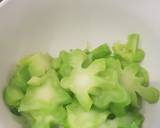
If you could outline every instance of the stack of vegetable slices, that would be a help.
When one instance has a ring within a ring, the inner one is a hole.
[[[38,53],[25,57],[18,62],[15,71],[4,92],[4,99],[10,110],[15,114],[26,119],[29,125],[29,128],[54,128],[58,127],[69,128],[141,128],[144,118],[139,112],[142,107],[142,101],[144,100],[150,103],[156,103],[159,98],[159,91],[153,87],[149,86],[149,79],[147,71],[139,64],[144,58],[144,51],[138,48],[139,34],[130,34],[127,43],[115,43],[112,47],[112,52],[109,48],[107,44],[103,44],[92,50],[84,49],[86,50],[76,49],[68,51],[61,51],[58,57],[54,58],[45,53]]]

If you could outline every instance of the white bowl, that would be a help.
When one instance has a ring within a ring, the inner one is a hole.
[[[4,6],[0,8],[0,74],[1,72],[0,80],[1,84],[0,85],[0,128],[20,128],[20,125],[15,120],[12,115],[3,103],[2,95],[3,89],[7,82],[11,70],[13,69],[14,65],[18,59],[27,54],[38,51],[47,51],[56,56],[61,49],[67,49],[80,47],[84,48],[87,41],[94,47],[103,42],[106,42],[110,44],[117,40],[124,40],[129,33],[136,32],[141,33],[141,47],[146,51],[146,57],[143,63],[150,73],[150,78],[151,84],[160,88],[160,23],[160,0],[154,0],[150,1],[142,0],[136,0],[132,1],[124,0],[120,1],[116,0],[55,0],[9,0]],[[145,120],[143,128],[160,128],[159,114],[160,112],[160,104],[150,105],[146,104],[143,110],[145,116]]]

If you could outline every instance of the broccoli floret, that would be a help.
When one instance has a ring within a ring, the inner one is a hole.
[[[125,61],[130,63],[135,62],[139,62],[143,60],[144,56],[144,51],[138,48],[139,36],[138,34],[132,34],[128,36],[128,42],[126,44],[116,43],[114,44],[112,48],[115,55],[117,55],[121,59]]]
[[[66,113],[65,112],[65,108],[62,106],[68,104],[71,100],[71,98],[67,92],[60,87],[60,84],[55,71],[54,70],[50,70],[41,78],[42,80],[41,84],[38,86],[32,86],[28,87],[27,91],[24,97],[21,102],[19,109],[19,112],[29,113],[35,118],[39,118],[36,120],[43,118],[44,122],[46,120],[52,120],[56,122],[57,122],[63,119],[60,118],[64,118]]]
[[[92,101],[89,95],[89,91],[90,91],[94,88],[101,85],[103,81],[100,76],[99,78],[96,74],[104,70],[105,70],[105,60],[103,59],[98,59],[92,62],[88,67],[89,68],[82,68],[82,63],[84,62],[86,54],[85,56],[84,52],[77,50],[79,51],[75,50],[77,51],[73,51],[74,55],[74,56],[73,60],[69,62],[72,66],[73,67],[74,67],[72,71],[69,76],[64,77],[61,81],[61,86],[66,89],[68,89],[73,92],[81,105],[87,110],[89,110],[90,109],[92,105]],[[73,61],[74,59],[74,58],[78,61]]]
[[[69,125],[69,128],[99,128],[100,125],[106,120],[109,113],[108,111],[104,112],[99,111],[94,109],[89,110],[91,111],[86,111],[82,108],[80,104],[75,102],[76,103],[72,103],[72,104],[67,106],[67,112],[68,116],[67,120]]]
[[[48,54],[47,54],[37,53],[39,54],[34,54],[34,55],[30,57],[28,61],[29,61],[29,68],[28,68],[31,75],[32,76],[39,76],[44,75],[51,66],[52,57]]]
[[[17,63],[15,72],[12,77],[6,90],[4,94],[5,99],[7,104],[10,106],[15,106],[15,101],[18,108],[18,104],[25,94],[27,89],[28,89],[28,83],[31,84],[34,82],[35,82],[35,77],[32,77],[32,76],[36,76],[42,74],[49,69],[50,62],[51,58],[48,54],[37,53],[37,54],[27,56],[22,59]],[[11,97],[14,93],[15,95],[12,97]],[[32,78],[31,80],[31,76]]]
[[[102,125],[98,128],[140,128],[144,120],[143,116],[140,114],[136,112],[132,113],[127,113],[126,115],[119,117],[117,117],[111,120],[109,119],[105,122],[101,124]]]
[[[8,86],[5,90],[4,98],[7,105],[9,105],[12,109],[13,107],[16,108],[19,106],[21,100],[24,96],[24,93],[20,90],[12,86]]]
[[[130,97],[132,101],[132,105],[137,106],[139,106],[138,99],[138,95],[142,97],[148,102],[150,103],[154,103],[158,101],[159,97],[159,90],[158,90],[153,87],[148,87],[144,86],[144,83],[148,83],[148,78],[146,73],[144,69],[138,64],[133,63],[133,64],[128,65],[124,70],[123,69],[120,75],[120,82],[123,87],[127,90],[130,95]]]
[[[108,45],[107,44],[103,44],[97,47],[89,53],[91,54],[93,60],[101,58],[104,58],[110,55],[111,53],[111,52]]]
[[[125,107],[130,104],[130,99],[127,92],[125,90],[119,83],[118,77],[118,73],[113,69],[108,69],[107,71],[103,72],[100,74],[105,80],[104,85],[100,87],[100,88],[97,92],[93,97],[94,105],[99,108],[104,110],[108,108],[110,108],[113,113],[117,115],[120,115],[124,113],[125,111]]]

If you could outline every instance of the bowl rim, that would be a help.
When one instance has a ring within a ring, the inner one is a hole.
[[[0,8],[4,6],[5,5],[7,5],[5,4],[11,0],[2,0],[0,3]]]

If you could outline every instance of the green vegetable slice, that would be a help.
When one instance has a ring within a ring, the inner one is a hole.
[[[126,91],[119,83],[118,78],[118,73],[113,69],[109,69],[106,71],[101,73],[101,76],[105,78],[105,82],[103,86],[101,86],[101,90],[98,90],[96,94],[93,97],[94,105],[100,109],[104,110],[108,108],[110,108],[113,113],[117,115],[123,114],[125,110],[124,110],[126,106],[130,104],[130,99],[127,92]]]
[[[135,63],[131,64],[126,67],[125,68],[121,73],[120,76],[120,81],[122,86],[124,86],[130,95],[132,101],[132,105],[137,106],[139,106],[137,94],[139,95],[148,102],[150,103],[154,103],[158,101],[159,97],[159,91],[153,87],[146,87],[142,84],[146,81],[149,81],[147,80],[146,80],[147,76],[144,72],[144,69],[142,68],[137,64],[133,64]],[[136,74],[139,72],[142,72],[140,76]]]
[[[117,117],[111,120],[107,120],[106,122],[102,123],[100,127],[98,128],[140,128],[144,120],[143,116],[140,114],[136,112],[132,113],[127,113],[126,115],[119,117]]]
[[[91,108],[92,102],[91,97],[90,99],[89,92],[95,87],[100,86],[103,82],[103,80],[95,74],[97,74],[99,72],[104,70],[105,68],[105,61],[102,59],[98,60],[95,60],[87,69],[83,69],[82,67],[77,68],[72,71],[70,76],[66,77],[63,78],[61,82],[61,86],[64,88],[71,90],[73,92],[80,103],[86,110],[89,110]]]
[[[103,44],[99,46],[90,52],[91,55],[93,60],[101,58],[104,58],[110,55],[111,53],[111,52],[108,45],[107,44]]]
[[[71,98],[67,92],[60,87],[60,84],[55,71],[54,70],[50,70],[41,78],[42,80],[41,85],[37,86],[32,86],[28,87],[27,92],[23,99],[22,100],[19,108],[19,112],[30,113],[34,119],[35,118],[38,121],[52,121],[60,123],[62,123],[62,121],[66,116],[66,111],[63,105],[65,105],[71,102]]]
[[[101,124],[102,123],[105,121],[109,113],[110,112],[105,111],[107,112],[103,112],[96,110],[92,109],[89,111],[85,111],[78,103],[74,103],[68,106],[67,107],[68,118],[67,118],[69,126],[69,128],[98,128]]]
[[[43,108],[46,108],[52,106],[57,106],[62,104],[66,104],[71,101],[71,99],[67,92],[60,87],[60,84],[55,71],[53,70],[51,70],[47,72],[46,75],[43,76],[42,80],[41,85],[37,86],[32,86],[28,87],[27,92],[21,103],[19,110],[20,111],[26,111],[35,110]]]
[[[128,36],[128,42],[126,44],[116,43],[114,44],[112,48],[115,55],[119,56],[121,60],[122,59],[125,60],[125,61],[130,63],[135,62],[139,62],[143,60],[144,56],[144,51],[138,48],[139,36],[138,34],[132,34]]]
[[[32,77],[33,76],[40,76],[45,74],[51,66],[52,57],[48,54],[36,53],[38,54],[35,54],[29,58],[29,71]]]
[[[8,86],[5,90],[4,95],[4,99],[7,105],[9,105],[11,107],[18,107],[22,98],[24,97],[24,93],[20,90],[12,86]]]

